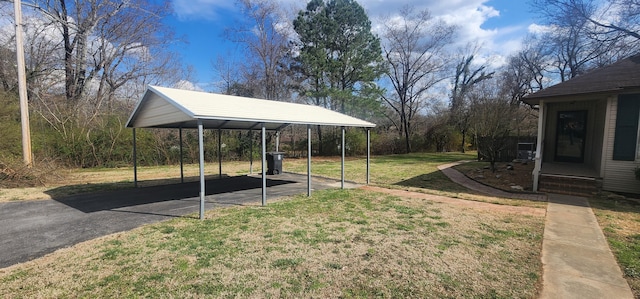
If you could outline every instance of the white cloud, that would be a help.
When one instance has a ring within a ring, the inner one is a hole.
[[[550,28],[551,30],[550,26],[536,24],[534,23],[530,25],[527,27],[529,33],[536,34],[541,34],[549,32]]]
[[[205,90],[196,84],[190,81],[184,80],[179,80],[174,86],[174,88],[182,89],[186,90],[197,91],[203,91]]]
[[[522,48],[521,40],[526,34],[536,30],[544,30],[541,26],[533,24],[524,24],[524,20],[517,20],[515,24],[503,24],[499,23],[507,18],[508,13],[499,6],[495,6],[488,0],[357,0],[364,8],[372,22],[373,31],[380,35],[381,26],[377,23],[385,17],[393,19],[403,6],[412,6],[414,10],[429,10],[433,17],[444,20],[459,27],[459,33],[455,44],[450,46],[452,53],[471,44],[482,45],[476,56],[477,61],[486,62],[490,68],[497,68],[505,64],[507,57]],[[234,0],[171,0],[177,16],[182,20],[217,20],[225,14],[234,13],[239,13],[239,9]],[[300,0],[276,0],[284,10],[286,22],[277,22],[276,27],[279,32],[292,32],[291,23],[285,24],[297,16],[297,10],[304,9],[308,1]],[[523,10],[527,10],[526,3],[521,4]],[[493,21],[491,27],[486,25],[489,20]],[[512,4],[510,9],[514,9]]]
[[[471,43],[481,44],[482,48],[479,54],[487,57],[497,55],[506,56],[520,49],[519,40],[527,31],[526,26],[514,26],[485,29],[481,26],[491,18],[499,17],[501,12],[488,4],[488,0],[450,0],[446,1],[438,0],[361,0],[357,1],[364,7],[373,23],[374,31],[378,32],[380,27],[375,23],[384,17],[392,18],[404,6],[412,6],[416,10],[428,9],[435,18],[439,18],[450,24],[456,25],[460,28],[457,42],[454,46],[459,48]],[[237,10],[232,1],[226,0],[172,0],[177,15],[182,18],[205,18],[213,19],[217,18],[216,13],[225,10]],[[282,7],[302,7],[300,0],[278,0]],[[505,59],[498,59],[498,61],[505,61]],[[531,31],[531,26],[527,29]]]

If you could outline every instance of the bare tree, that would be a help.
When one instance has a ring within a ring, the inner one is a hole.
[[[451,120],[454,125],[460,132],[462,136],[461,147],[461,152],[464,153],[465,151],[466,136],[471,124],[472,108],[467,97],[472,88],[479,83],[493,77],[494,72],[486,73],[486,65],[480,65],[474,68],[473,64],[474,54],[466,56],[462,56],[462,60],[456,67],[451,97]]]
[[[49,21],[48,28],[54,30],[58,36],[57,44],[60,48],[63,65],[55,67],[63,70],[65,97],[68,103],[77,103],[87,99],[86,95],[91,93],[95,108],[99,108],[105,100],[111,100],[118,89],[135,80],[175,73],[175,65],[170,65],[177,60],[169,58],[166,45],[174,41],[172,33],[162,22],[162,18],[170,13],[169,3],[159,5],[154,2],[145,0],[118,1],[112,0],[91,0],[87,1],[73,0],[35,0],[27,4],[43,15]]]
[[[491,171],[495,172],[495,163],[499,157],[500,153],[508,144],[508,137],[512,134],[514,115],[517,111],[518,107],[511,104],[509,98],[503,98],[496,94],[497,87],[495,80],[488,80],[477,86],[468,94],[471,102],[472,128],[474,133],[477,137],[478,146],[478,150],[480,154],[489,159]]]
[[[274,1],[246,0],[236,0],[246,18],[246,23],[237,27],[226,29],[226,35],[230,40],[244,45],[247,59],[242,68],[245,79],[243,84],[252,85],[251,89],[256,90],[258,94],[252,95],[270,100],[280,100],[289,99],[290,92],[287,86],[289,80],[286,71],[286,61],[290,54],[288,46],[292,29],[289,22],[284,19],[285,11]]]
[[[519,64],[524,65],[517,68],[524,67],[526,72],[530,74],[526,75],[528,77],[533,81],[529,84],[532,91],[540,90],[544,88],[546,83],[546,74],[549,68],[548,55],[549,55],[545,50],[544,46],[540,43],[536,42],[535,37],[531,36],[522,42],[526,45],[523,50],[517,53],[517,58],[509,62],[510,65]]]
[[[412,121],[422,108],[426,106],[426,92],[435,85],[446,78],[445,70],[449,60],[445,52],[446,46],[452,42],[456,28],[441,21],[434,20],[428,10],[416,12],[414,7],[406,6],[400,10],[398,18],[387,17],[382,23],[384,40],[383,49],[388,68],[386,74],[393,86],[394,93],[383,97],[386,103],[390,106],[400,119],[400,123],[396,125],[399,129],[399,133],[405,138],[405,151],[409,154],[412,150],[410,141],[413,131]]]
[[[124,116],[128,111],[125,100],[136,99],[146,84],[171,83],[177,82],[183,75],[179,60],[167,50],[169,44],[176,42],[171,30],[162,23],[164,17],[170,13],[170,3],[158,4],[154,1],[142,0],[117,1],[112,0],[34,0],[22,2],[29,9],[25,23],[27,70],[32,108],[56,135],[54,147],[65,148],[58,150],[76,165],[89,166],[95,165],[103,146],[101,138],[111,138],[110,145],[124,134],[102,134],[106,126],[115,126],[121,129]]]
[[[237,61],[230,61],[227,57],[219,56],[212,64],[213,69],[217,74],[219,81],[215,84],[219,91],[225,94],[235,94],[232,90],[235,85],[239,84],[240,80],[240,77],[237,71]]]
[[[532,47],[528,47],[508,57],[507,63],[502,69],[499,75],[500,79],[501,94],[509,99],[511,105],[518,105],[523,97],[526,95],[544,88],[546,83],[545,76],[549,66],[544,55],[539,52],[539,49]]]
[[[532,4],[542,21],[548,28],[547,32],[540,37],[539,44],[546,46],[548,52],[553,58],[553,65],[559,76],[559,80],[564,81],[579,75],[593,68],[609,64],[635,53],[640,50],[640,26],[638,22],[640,18],[640,3],[636,0],[533,0]]]
[[[589,0],[534,0],[532,3],[534,8],[547,20],[557,24],[571,25],[566,21],[577,18],[588,22],[596,26],[592,28],[592,33],[596,35],[608,35],[607,39],[626,37],[631,37],[640,41],[640,1],[636,0],[607,0],[603,1]],[[568,16],[574,16],[571,18],[564,18]]]

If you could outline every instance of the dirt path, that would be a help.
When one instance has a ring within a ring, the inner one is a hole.
[[[544,217],[546,214],[546,209],[540,208],[525,207],[501,205],[490,203],[481,202],[459,199],[442,196],[407,191],[370,186],[363,186],[362,189],[367,190],[389,194],[402,197],[419,199],[445,203],[470,208],[487,211],[491,211],[525,215],[539,216]]]

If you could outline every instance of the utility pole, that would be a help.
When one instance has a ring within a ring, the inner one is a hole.
[[[14,0],[16,43],[16,49],[18,80],[20,104],[22,137],[23,159],[25,164],[30,168],[33,164],[32,159],[31,142],[29,122],[28,100],[26,80],[24,51],[21,4],[21,0]]]

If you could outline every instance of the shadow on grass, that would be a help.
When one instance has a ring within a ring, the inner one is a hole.
[[[594,196],[588,199],[590,206],[595,208],[617,212],[633,213],[640,214],[640,199],[636,198],[639,195],[631,194],[627,194],[628,197],[624,198],[621,197],[607,198],[603,196]]]
[[[182,206],[193,205],[193,202],[177,201],[184,199],[195,199],[199,198],[200,185],[199,181],[165,185],[159,185],[147,187],[133,188],[133,183],[98,184],[83,186],[65,186],[53,189],[46,192],[54,200],[85,213],[90,213],[100,211],[111,210],[170,201],[176,201],[174,205],[163,207],[148,206],[146,213],[164,215],[163,208],[178,209]],[[255,201],[259,200],[259,190],[262,186],[262,181],[260,177],[236,176],[206,181],[205,186],[206,195],[216,195],[256,189],[258,197],[249,200]],[[267,182],[267,187],[296,183],[295,181],[283,179],[269,178]],[[249,199],[236,195],[223,197],[226,202],[245,202]],[[81,189],[90,190],[94,188],[100,190],[99,192],[78,194],[67,196],[67,192]],[[107,190],[111,188],[115,189],[118,187],[125,187],[114,190]]]
[[[449,192],[453,192],[458,193],[462,192],[473,193],[468,189],[458,184],[453,182],[445,175],[440,171],[433,171],[435,172],[420,175],[412,178],[395,183],[394,185],[427,189]]]

